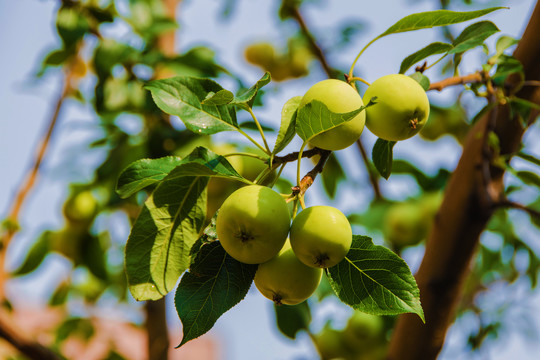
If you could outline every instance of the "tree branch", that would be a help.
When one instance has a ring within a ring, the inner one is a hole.
[[[531,208],[521,204],[508,200],[502,200],[493,204],[497,208],[503,207],[504,208],[512,208],[521,210],[528,213],[531,216],[540,219],[540,211]]]
[[[18,229],[19,216],[24,203],[34,186],[38,176],[39,171],[47,150],[62,107],[71,90],[71,68],[68,67],[64,74],[61,91],[58,97],[48,123],[47,129],[36,149],[36,156],[33,164],[28,171],[15,195],[11,208],[7,217],[8,225],[1,237],[0,260],[0,301],[3,301],[5,297],[5,284],[8,279],[8,276],[5,271],[5,258],[7,249]]]
[[[293,196],[298,196],[302,197],[310,186],[312,185],[317,175],[323,171],[325,164],[329,157],[332,152],[328,150],[321,150],[320,154],[320,158],[315,167],[311,170],[301,179],[300,184],[292,188]]]
[[[297,6],[291,6],[291,14],[293,18],[298,24],[300,28],[302,33],[307,40],[313,53],[317,58],[323,69],[329,78],[336,78],[336,71],[333,70],[329,64],[324,53],[319,45],[316,41],[313,35],[307,26],[304,20],[302,15],[299,10]]]
[[[379,185],[378,179],[378,175],[374,171],[372,167],[364,147],[362,143],[359,138],[356,142],[358,148],[360,152],[366,168],[368,172],[370,182],[374,191],[375,199],[379,200],[383,198]]]
[[[471,83],[480,83],[485,82],[485,78],[481,72],[475,72],[477,73],[467,74],[469,75],[451,77],[431,84],[428,90],[435,90],[440,91],[447,87],[466,84]]]
[[[0,315],[0,338],[3,338],[22,354],[32,360],[61,360],[60,356],[49,349],[38,343],[24,337],[25,336],[12,327],[8,322],[4,320],[2,315]]]
[[[486,157],[485,141],[494,118],[493,132],[498,136],[500,143],[500,155],[509,157],[518,151],[525,129],[517,119],[511,117],[509,107],[505,105],[498,105],[495,115],[491,112],[478,121],[471,130],[464,146],[463,153],[446,189],[445,196],[426,245],[426,252],[416,276],[427,323],[422,324],[415,315],[406,314],[399,317],[390,345],[388,359],[413,360],[435,359],[442,348],[448,327],[453,319],[459,303],[465,280],[469,274],[471,261],[478,246],[480,236],[496,208],[482,200],[485,191],[489,191],[491,199],[502,198],[504,192],[503,169],[490,166],[486,184],[483,178],[483,171],[479,171]],[[540,3],[537,3],[528,25],[514,55],[523,64],[526,80],[540,79],[540,44],[537,40],[537,35],[540,31]],[[519,97],[540,104],[540,89],[532,87],[524,87],[518,93]],[[533,111],[532,118],[538,116],[538,111]]]
[[[272,164],[277,167],[279,165],[289,162],[297,161],[298,159],[299,152],[293,152],[283,156],[278,156],[274,157]],[[302,153],[302,158],[310,158],[317,155],[320,155],[327,151],[316,147],[311,149],[307,150]]]

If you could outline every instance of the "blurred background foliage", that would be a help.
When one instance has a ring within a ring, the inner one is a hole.
[[[234,84],[239,92],[246,88],[243,74],[235,72],[219,61],[212,46],[198,46],[177,50],[163,45],[165,37],[173,31],[182,32],[182,20],[175,21],[163,0],[63,0],[57,2],[56,27],[61,45],[45,55],[36,76],[41,81],[48,81],[61,71],[64,91],[59,99],[60,104],[74,100],[91,106],[95,114],[95,126],[101,135],[88,144],[88,151],[101,154],[101,162],[90,171],[94,174],[88,182],[72,182],[62,208],[64,226],[44,230],[25,253],[25,258],[8,275],[14,278],[41,271],[41,264],[54,253],[71,261],[70,275],[51,292],[48,305],[62,310],[63,319],[56,328],[51,348],[60,352],[62,343],[72,336],[89,341],[95,334],[91,310],[76,315],[68,304],[81,301],[88,310],[100,305],[100,298],[106,297],[120,303],[130,304],[123,264],[123,248],[126,239],[117,239],[111,229],[119,218],[133,222],[144,199],[143,193],[123,200],[114,191],[119,173],[130,163],[141,158],[156,158],[169,155],[184,156],[196,145],[206,146],[221,154],[243,151],[247,145],[228,139],[215,139],[192,133],[158,110],[143,85],[147,80],[178,75],[213,78]],[[487,346],[504,332],[510,307],[514,314],[519,307],[519,299],[502,300],[488,306],[484,298],[494,288],[503,286],[510,291],[512,284],[525,282],[530,290],[534,290],[538,284],[539,252],[530,242],[539,240],[540,219],[502,208],[494,216],[485,232],[459,310],[458,317],[474,318],[475,327],[455,325],[463,334],[472,352]],[[375,194],[372,189],[362,190],[371,194],[364,205],[348,211],[348,217],[357,230],[374,234],[374,238],[408,259],[421,257],[425,241],[442,200],[444,189],[452,170],[441,163],[428,173],[410,159],[398,158],[394,160],[392,180],[407,179],[406,184],[414,184],[415,191],[408,191],[405,199]],[[316,0],[283,0],[275,9],[276,23],[288,37],[281,44],[267,40],[247,42],[243,52],[245,64],[271,73],[273,82],[285,82],[304,77],[320,77],[321,59],[317,51],[323,51],[326,59],[334,58],[374,20],[360,17],[330,28],[309,28],[302,18],[302,12],[321,2]],[[383,359],[394,321],[393,317],[380,317],[354,312],[344,327],[338,327],[329,322],[320,330],[312,330],[310,310],[333,294],[325,283],[310,303],[276,310],[279,329],[289,338],[295,338],[297,331],[308,331],[323,358]],[[469,106],[471,89],[464,88],[452,104],[432,102],[430,119],[420,135],[425,142],[436,142],[449,137],[455,138],[454,151],[458,153],[476,115]],[[530,163],[536,171],[513,170],[507,187],[507,196],[527,200],[526,206],[540,212],[538,160],[525,146],[516,160]],[[359,191],[356,180],[348,175],[352,162],[340,155],[332,156],[321,177],[322,185],[310,190],[322,192],[321,197],[336,199],[340,189]],[[213,214],[225,198],[240,185],[215,179],[210,182],[208,212]],[[253,179],[265,165],[252,158],[232,158],[232,165],[248,179]],[[498,1],[445,0],[440,2],[440,8],[465,9],[502,3]],[[222,11],[217,18],[204,21],[234,21],[239,4],[236,0],[222,1]],[[455,57],[439,67],[433,77],[440,79],[454,74]],[[451,41],[456,37],[452,29],[442,28],[440,36]],[[4,223],[4,231],[13,231],[18,224],[8,218]],[[273,88],[270,84],[257,99],[259,107]],[[292,180],[286,176],[278,187],[285,193]],[[111,347],[108,359],[122,359],[122,355]],[[329,67],[336,77],[348,69]],[[17,307],[4,297],[5,308]],[[77,167],[77,162],[70,163],[68,156],[65,167]],[[361,176],[368,177],[368,171],[361,169]],[[520,318],[526,318],[526,306]],[[254,130],[247,122],[246,131]],[[376,176],[370,163],[371,176]],[[523,329],[536,329],[536,324]]]

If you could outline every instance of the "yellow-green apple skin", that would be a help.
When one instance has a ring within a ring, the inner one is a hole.
[[[216,220],[216,229],[218,238],[226,252],[238,261],[248,264],[259,264],[267,261],[279,253],[285,242],[290,228],[290,217],[288,207],[282,196],[269,188],[257,185],[250,185],[238,189],[227,198],[221,207]]]
[[[300,103],[299,107],[304,106],[313,100],[317,100],[325,104],[328,109],[335,113],[346,113],[356,110],[364,105],[361,97],[356,90],[344,81],[333,79],[328,79],[317,83],[310,88],[304,95]],[[360,136],[364,128],[366,115],[364,110],[350,120],[318,135],[309,141],[311,145],[327,150],[341,150],[353,144]],[[319,121],[319,119],[314,119],[314,121]]]
[[[422,128],[428,119],[430,107],[428,98],[423,88],[414,79],[402,74],[391,74],[382,77],[374,81],[368,88],[364,94],[363,99],[365,103],[369,102],[371,98],[376,97],[376,104],[366,109],[366,127],[375,135],[382,139],[392,141],[398,141],[407,139],[418,133]]]
[[[305,209],[299,213],[293,221],[290,233],[290,240],[292,248],[297,257],[305,264],[313,267],[326,268],[334,266],[341,261],[345,257],[349,250],[352,242],[352,230],[349,221],[343,213],[334,207],[326,206],[314,206]]]
[[[320,283],[323,269],[310,267],[304,264],[297,258],[292,249],[288,240],[278,254],[268,261],[259,265],[254,280],[255,285],[262,295],[279,305],[283,304],[290,305],[298,304],[304,301],[314,293]]]

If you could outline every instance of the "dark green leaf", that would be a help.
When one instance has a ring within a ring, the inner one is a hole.
[[[325,131],[332,129],[345,122],[351,120],[359,113],[369,106],[373,104],[372,102],[353,111],[341,114],[330,111],[325,104],[317,100],[313,100],[300,108],[297,113],[296,124],[296,133],[305,141],[306,141]]]
[[[234,94],[231,92],[227,90],[223,89],[215,93],[209,93],[205,99],[201,102],[201,104],[208,105],[225,105],[231,102],[234,98]]]
[[[493,7],[488,9],[466,12],[459,12],[447,10],[439,10],[419,13],[408,15],[397,22],[383,33],[376,38],[379,38],[392,34],[410,31],[454,24],[463,22],[477,18],[499,9],[503,9],[505,7]]]
[[[370,237],[354,235],[351,248],[345,259],[335,266],[328,269],[331,285],[341,301],[357,310],[376,315],[395,315],[403,313],[416,313],[424,322],[424,316],[420,301],[420,295],[416,282],[405,261],[388,249],[382,246],[374,245]]]
[[[276,314],[277,327],[287,338],[295,339],[298,332],[302,330],[308,330],[311,319],[311,314],[309,305],[307,301],[301,303],[296,305],[274,305],[274,309]]]
[[[239,96],[234,98],[232,104],[237,105],[244,107],[252,107],[254,99],[258,92],[261,88],[269,83],[271,79],[269,72],[266,72],[255,84],[244,93]]]
[[[196,338],[209,331],[220,316],[241,301],[247,293],[250,287],[258,265],[250,265],[241,263],[231,257],[225,252],[218,241],[203,245],[189,271],[182,278],[176,292],[175,299],[175,305],[183,326],[183,337],[179,347],[191,340]]]
[[[523,152],[520,152],[516,155],[519,157],[534,164],[538,166],[540,166],[540,159],[534,156],[527,154]]]
[[[188,129],[196,133],[203,134],[212,134],[223,131],[236,130],[238,126],[234,109],[228,105],[220,105],[222,106],[200,104],[211,93],[216,93],[223,90],[221,86],[212,80],[189,77],[177,77],[169,79],[155,80],[148,83],[145,88],[151,91],[154,101],[161,110],[169,114],[178,116],[184,123]]]
[[[324,188],[326,192],[330,198],[334,198],[337,188],[337,186],[340,181],[345,179],[345,174],[338,160],[334,154],[331,154],[324,166],[324,170],[321,175],[322,180]]]
[[[492,79],[495,84],[499,85],[503,84],[507,77],[512,74],[516,73],[520,73],[523,71],[523,67],[520,61],[513,56],[505,55],[501,55],[497,61],[497,66],[495,74],[493,74]]]
[[[70,284],[66,282],[61,282],[58,286],[54,292],[49,300],[48,305],[51,306],[59,306],[64,305],[68,297],[69,292],[70,288]]]
[[[390,141],[378,138],[373,148],[372,153],[372,160],[374,164],[380,175],[386,179],[388,179],[390,175],[392,170],[393,154],[393,148],[396,143],[395,141]]]
[[[276,154],[283,150],[290,142],[294,138],[296,122],[297,112],[302,96],[297,96],[288,100],[284,105],[282,109],[281,116],[281,122],[280,127],[274,148],[273,154]]]
[[[397,174],[409,174],[414,177],[419,186],[425,191],[439,190],[444,188],[450,175],[449,171],[445,169],[439,169],[438,173],[433,177],[428,176],[421,171],[410,163],[404,160],[398,160],[393,160],[392,169],[392,173]]]
[[[408,56],[403,60],[401,64],[399,73],[403,74],[412,66],[416,63],[432,55],[445,53],[449,51],[453,48],[451,44],[443,43],[439,42],[435,42],[430,44],[416,52]]]
[[[22,276],[30,273],[34,271],[43,261],[50,249],[50,239],[51,231],[44,231],[41,235],[26,254],[26,257],[21,265],[10,275],[15,276]]]
[[[461,33],[453,42],[454,48],[448,52],[450,53],[448,54],[461,53],[478,46],[482,45],[486,39],[492,35],[500,30],[496,26],[496,25],[489,21],[483,21],[471,25],[464,29]]]
[[[540,187],[540,177],[538,174],[528,171],[517,171],[515,174],[522,182],[528,185],[537,186],[535,187]]]
[[[81,258],[82,262],[89,270],[93,275],[102,280],[107,280],[108,276],[106,266],[106,261],[105,257],[106,251],[106,247],[101,244],[100,238],[89,233],[88,233],[83,236],[83,241],[81,241]]]
[[[136,161],[128,166],[120,175],[116,187],[116,191],[122,198],[126,198],[143,189],[160,181],[172,170],[181,163],[181,159],[179,157],[169,156],[157,159],[143,159]]]
[[[540,105],[537,104],[528,100],[512,96],[509,103],[510,103],[511,115],[512,117],[517,116],[522,123],[524,127],[527,127],[530,120],[530,117],[533,109],[537,111],[540,110]]]
[[[426,91],[429,89],[430,85],[430,81],[428,77],[423,74],[419,72],[415,72],[415,73],[410,75],[409,77],[410,77],[420,84],[425,91]]]

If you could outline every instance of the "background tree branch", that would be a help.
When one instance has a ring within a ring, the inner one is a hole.
[[[487,183],[483,184],[482,173],[479,169],[486,159],[485,145],[490,119],[496,110],[494,130],[500,141],[500,154],[510,156],[518,150],[525,129],[517,118],[511,118],[509,105],[500,105],[478,121],[470,131],[460,160],[448,184],[443,202],[426,245],[425,255],[416,276],[426,319],[425,325],[414,315],[407,314],[399,317],[389,349],[389,359],[411,360],[434,359],[438,356],[444,342],[447,330],[453,319],[460,300],[465,280],[469,274],[471,260],[478,246],[480,236],[494,211],[494,206],[490,206],[483,199],[485,190],[499,198],[504,196],[503,170],[490,165]],[[540,4],[537,3],[531,17],[522,39],[514,53],[515,57],[523,63],[526,80],[536,80],[540,78],[540,42],[538,38],[540,31]],[[540,105],[540,88],[524,87],[516,95]],[[539,113],[532,112],[529,124]]]

